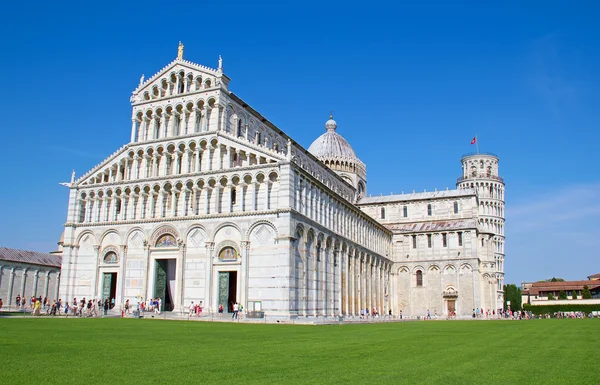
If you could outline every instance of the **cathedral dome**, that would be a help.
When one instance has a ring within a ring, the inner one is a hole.
[[[340,135],[336,132],[337,124],[330,115],[330,118],[325,125],[327,131],[315,140],[308,149],[309,152],[318,158],[342,158],[356,160],[358,159],[354,151],[348,142]]]

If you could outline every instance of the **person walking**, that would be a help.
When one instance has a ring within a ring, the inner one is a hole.
[[[220,305],[219,303],[218,314],[219,318],[222,318],[223,314],[223,310],[224,310],[222,302]]]
[[[104,316],[108,316],[107,315],[108,309],[109,311],[110,304],[108,299],[106,299],[104,303]]]
[[[238,317],[238,308],[239,310],[238,306],[237,302],[233,304],[233,310],[232,319],[237,319]]]

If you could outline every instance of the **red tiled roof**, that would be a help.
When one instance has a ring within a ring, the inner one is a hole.
[[[595,281],[585,280],[578,281],[550,282],[539,282],[531,283],[531,288],[523,290],[523,294],[537,295],[541,292],[546,292],[553,291],[551,292],[560,291],[583,290],[583,287],[587,285],[590,290],[600,287],[600,280],[597,284]]]

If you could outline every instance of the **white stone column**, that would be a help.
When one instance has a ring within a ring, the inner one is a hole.
[[[25,290],[27,275],[28,268],[23,268],[22,271],[22,276],[20,293],[22,293],[22,298],[26,299],[27,297],[25,291]],[[26,303],[29,302],[28,300]]]
[[[201,160],[202,150],[199,149],[195,151],[196,158],[195,156],[195,165],[194,172],[197,173],[201,171]]]
[[[206,278],[207,285],[206,283],[206,305],[210,313],[214,312],[213,305],[213,285],[212,281],[213,275],[213,268],[214,250],[215,246],[214,242],[206,242],[205,246],[207,250],[208,260],[209,258],[208,270],[206,273],[207,280]],[[217,291],[218,294],[218,288]]]
[[[50,271],[46,271],[45,274],[45,279],[43,293],[43,297],[47,297],[48,295],[49,286],[50,274],[51,273]],[[67,299],[68,301],[68,298]]]
[[[33,291],[32,296],[38,297],[37,294],[38,283],[39,277],[39,270],[35,270],[34,273],[34,277],[33,275],[34,280],[33,287]]]
[[[97,298],[98,294],[98,287],[99,281],[98,283],[99,275],[99,262],[101,245],[93,245],[94,251],[95,251],[94,268],[94,278],[92,282],[93,287],[92,290],[92,294],[93,294],[92,298]],[[58,286],[57,284],[56,290],[58,293]],[[58,299],[58,296],[54,297]],[[57,277],[59,273],[58,272]]]
[[[268,210],[270,205],[269,204],[269,197],[270,199],[269,190],[269,184],[270,184],[269,180],[265,177],[264,184],[264,200],[265,198],[264,206],[264,210]]]
[[[248,309],[248,293],[249,287],[248,282],[249,266],[248,262],[250,245],[250,241],[242,241],[241,244],[242,253],[241,266],[241,277],[240,281],[241,287],[241,304],[243,305],[244,309]]]
[[[131,133],[130,142],[134,142],[136,141],[137,125],[137,119],[133,118],[132,120],[132,124]]]
[[[202,111],[201,118],[201,131],[204,132],[208,131],[208,108],[206,105]]]
[[[212,190],[208,187],[205,187],[204,192],[204,214],[208,214],[210,213],[210,209],[209,190]]]
[[[311,311],[312,316],[318,316],[318,293],[319,287],[318,283],[319,269],[319,258],[321,251],[319,246],[314,248],[314,253],[310,253],[313,257],[313,267],[311,277],[312,284],[311,287],[310,305]]]
[[[125,294],[126,285],[127,257],[127,245],[125,244],[120,245],[121,253],[119,262],[119,266],[118,279],[119,283],[118,288],[117,286],[118,291],[115,296],[115,304],[123,303],[126,301]]]
[[[8,306],[11,306],[13,298],[13,294],[14,278],[16,273],[14,267],[9,269],[9,274],[8,293]]]
[[[257,198],[259,186],[260,184],[255,182],[254,184],[253,182],[254,189],[253,187],[252,206],[253,211],[256,211],[258,207],[257,207],[258,205]]]

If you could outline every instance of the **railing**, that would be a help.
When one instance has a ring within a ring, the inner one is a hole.
[[[466,157],[482,155],[488,156],[492,156],[497,158],[499,157],[495,154],[490,152],[478,152],[480,153],[475,152],[471,152],[471,153],[462,154],[461,159],[463,159]]]
[[[478,178],[485,179],[489,179],[496,180],[500,182],[504,183],[503,179],[502,177],[484,174],[478,174],[474,176],[464,176],[457,178],[457,183],[458,183],[465,180],[474,179],[480,179]]]

